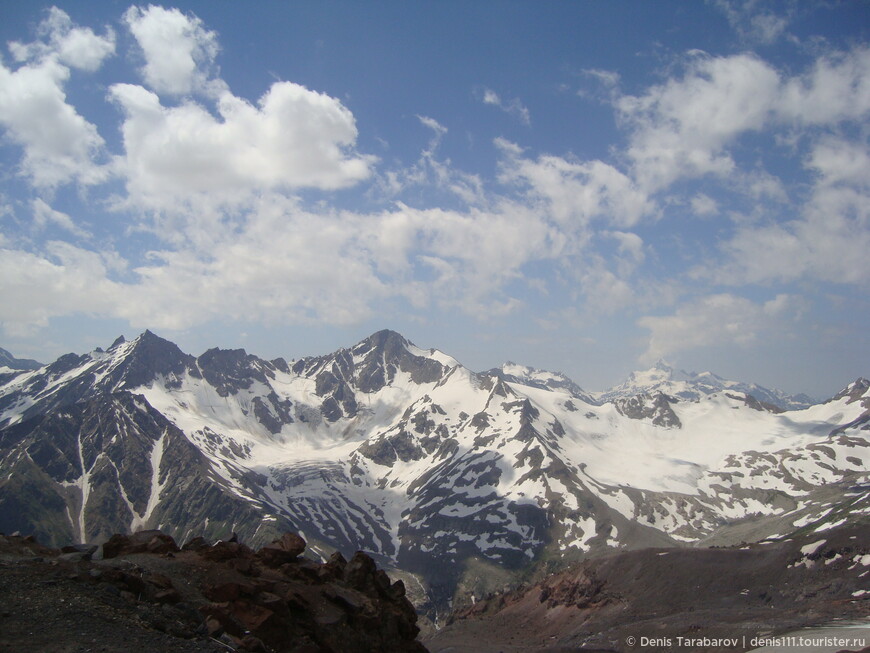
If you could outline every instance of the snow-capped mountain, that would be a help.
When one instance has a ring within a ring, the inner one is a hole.
[[[212,349],[195,358],[148,331],[132,341],[119,338],[110,348],[79,356],[72,353],[36,370],[15,372],[0,383],[0,531],[34,532],[48,541],[96,541],[114,532],[160,527],[182,542],[196,535],[218,538],[233,532],[256,545],[284,530],[302,531],[315,552],[366,550],[418,579],[435,614],[462,593],[485,593],[542,564],[553,565],[612,549],[704,541],[728,542],[783,534],[869,513],[867,477],[870,466],[870,384],[862,378],[826,403],[783,413],[732,387],[686,399],[661,392],[598,402],[564,376],[512,365],[478,374],[436,349],[421,349],[393,331],[380,331],[347,350],[293,361],[263,360],[240,350]]]
[[[544,389],[563,390],[584,402],[588,404],[596,405],[600,403],[593,394],[585,391],[570,378],[560,372],[552,372],[518,364],[508,361],[499,368],[491,369],[487,374],[496,376],[505,381]]]
[[[695,401],[705,396],[726,391],[748,394],[763,403],[785,410],[798,410],[807,408],[819,402],[804,394],[792,395],[776,389],[769,389],[754,383],[747,383],[727,380],[711,372],[688,372],[677,370],[660,360],[650,369],[632,372],[625,382],[599,393],[592,393],[593,397],[602,402],[631,398],[643,394],[664,394],[683,400]]]

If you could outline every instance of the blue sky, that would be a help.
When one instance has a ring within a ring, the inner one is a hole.
[[[240,347],[264,357],[324,354],[385,327],[398,330],[420,346],[441,348],[475,370],[496,366],[507,360],[564,372],[589,390],[604,389],[656,361],[825,397],[869,370],[870,152],[870,2],[684,2],[192,2],[160,6],[109,2],[26,4],[3,0],[0,11],[0,344],[17,355],[48,361],[67,351],[83,352],[149,328],[197,355],[211,346]]]

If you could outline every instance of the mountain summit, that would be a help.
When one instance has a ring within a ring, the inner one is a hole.
[[[625,382],[595,395],[599,401],[606,402],[621,398],[629,398],[642,394],[655,394],[660,393],[688,401],[696,401],[703,397],[724,391],[739,392],[751,395],[760,402],[785,410],[798,410],[806,408],[819,402],[803,394],[791,395],[775,389],[769,389],[757,384],[727,380],[711,372],[687,372],[675,369],[663,360],[659,360],[650,369],[632,372]]]

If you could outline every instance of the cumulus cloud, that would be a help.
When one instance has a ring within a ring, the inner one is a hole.
[[[503,155],[502,168],[500,179],[501,183],[519,185],[527,189],[531,197],[544,202],[548,211],[556,221],[565,226],[584,227],[595,218],[602,218],[614,225],[627,227],[635,225],[644,217],[652,213],[655,209],[647,194],[637,187],[633,180],[613,166],[599,160],[585,161],[544,154],[536,159],[524,157],[519,146],[499,138],[496,143]]]
[[[0,63],[0,121],[10,138],[24,150],[19,171],[39,188],[53,188],[74,180],[87,184],[95,184],[107,180],[109,170],[96,162],[104,146],[104,142],[95,125],[89,122],[68,102],[64,88],[70,77],[70,66],[92,72],[114,51],[114,34],[99,37],[91,29],[75,27],[67,14],[54,7],[39,27],[40,39],[30,44],[12,43],[10,48],[14,56],[22,65],[13,70]]]
[[[130,7],[124,14],[123,20],[139,45],[144,59],[144,65],[141,71],[146,84],[157,93],[180,96],[198,92],[212,93],[222,90],[225,84],[213,77],[214,62],[219,50],[217,34],[206,29],[199,17],[184,14],[179,10],[150,5],[145,9],[135,6]]]
[[[826,53],[819,57],[809,72],[786,80],[782,88],[777,110],[778,118],[783,122],[809,126],[833,124],[846,120],[858,120],[866,117],[870,109],[870,47],[859,46],[847,51]]]
[[[90,72],[96,71],[106,58],[114,54],[115,48],[115,36],[112,28],[106,28],[105,36],[99,36],[90,28],[81,27],[74,24],[68,14],[56,7],[48,9],[48,15],[40,24],[37,31],[40,39],[31,43],[11,42],[9,48],[15,59],[20,63],[37,62],[47,59],[52,59],[66,66]]]
[[[640,96],[622,95],[614,101],[620,120],[629,129],[630,139],[626,153],[632,164],[632,175],[638,186],[649,193],[664,190],[678,181],[709,175],[723,178],[739,172],[731,151],[743,135],[769,128],[794,129],[836,125],[844,121],[862,120],[870,111],[870,48],[860,46],[844,52],[829,52],[819,57],[807,73],[785,76],[753,53],[716,57],[696,52],[689,55],[682,74],[650,88]],[[756,195],[769,191],[779,196],[783,194],[766,171],[754,171],[751,176],[764,178],[766,186],[755,185]]]
[[[158,96],[140,86],[125,84],[112,85],[110,95],[123,110],[124,169],[131,198],[149,207],[167,207],[190,195],[207,194],[217,201],[236,202],[247,200],[247,192],[308,187],[324,189],[339,189],[356,183],[370,176],[373,157],[353,153],[357,132],[353,114],[336,99],[290,82],[276,82],[254,105],[225,91],[217,99],[218,118],[201,105],[189,100],[174,107],[163,107]]]
[[[647,350],[640,357],[641,362],[648,364],[676,353],[706,346],[746,346],[781,329],[786,316],[793,315],[797,308],[795,299],[789,295],[781,294],[766,302],[758,304],[746,298],[727,293],[706,296],[678,307],[672,315],[660,316],[644,316],[637,321],[637,325],[650,331]]]
[[[627,153],[633,163],[634,173],[641,187],[654,191],[667,187],[680,178],[691,178],[709,174],[722,176],[735,170],[735,163],[725,146],[745,132],[760,129],[768,119],[778,97],[780,78],[775,68],[753,55],[745,54],[727,57],[712,57],[700,54],[691,59],[683,76],[653,87],[641,96],[623,96],[615,103],[620,116],[631,131],[631,140]]]
[[[819,189],[805,209],[803,218],[780,224],[744,227],[722,246],[728,260],[713,275],[715,280],[733,285],[787,282],[803,279],[851,284],[865,284],[870,275],[870,262],[865,254],[870,244],[870,195],[849,189]]]

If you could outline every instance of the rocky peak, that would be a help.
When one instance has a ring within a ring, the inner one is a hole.
[[[856,381],[850,384],[831,399],[830,401],[835,401],[847,397],[850,399],[846,403],[851,403],[860,399],[865,396],[870,388],[870,380],[860,376]]]
[[[0,347],[0,367],[6,367],[15,370],[30,371],[38,369],[43,366],[43,364],[31,359],[20,359],[16,358],[8,351]]]
[[[401,354],[401,352],[406,351],[411,343],[400,334],[387,328],[374,333],[357,344],[351,350],[354,354],[358,355],[368,351],[376,351],[388,356],[391,359]]]
[[[396,332],[388,330],[382,330],[373,334],[353,347],[351,351],[356,362],[355,376],[357,388],[366,393],[375,392],[392,382],[397,372],[401,371],[410,374],[412,381],[416,383],[428,383],[438,381],[445,371],[443,365],[436,360],[419,354],[419,350],[412,343]]]
[[[249,354],[243,349],[225,349],[213,348],[208,350],[196,359],[196,363],[206,381],[216,388],[218,394],[225,397],[242,389],[249,388],[255,380],[265,383],[267,379],[263,362],[255,356]]]
[[[116,356],[121,356],[122,360],[114,367],[107,377],[106,384],[115,389],[132,389],[148,385],[159,376],[163,376],[167,383],[173,384],[187,370],[198,376],[194,366],[195,358],[181,351],[177,345],[154,334],[150,330],[146,330],[130,343],[120,342],[120,338],[115,341],[110,349]]]

